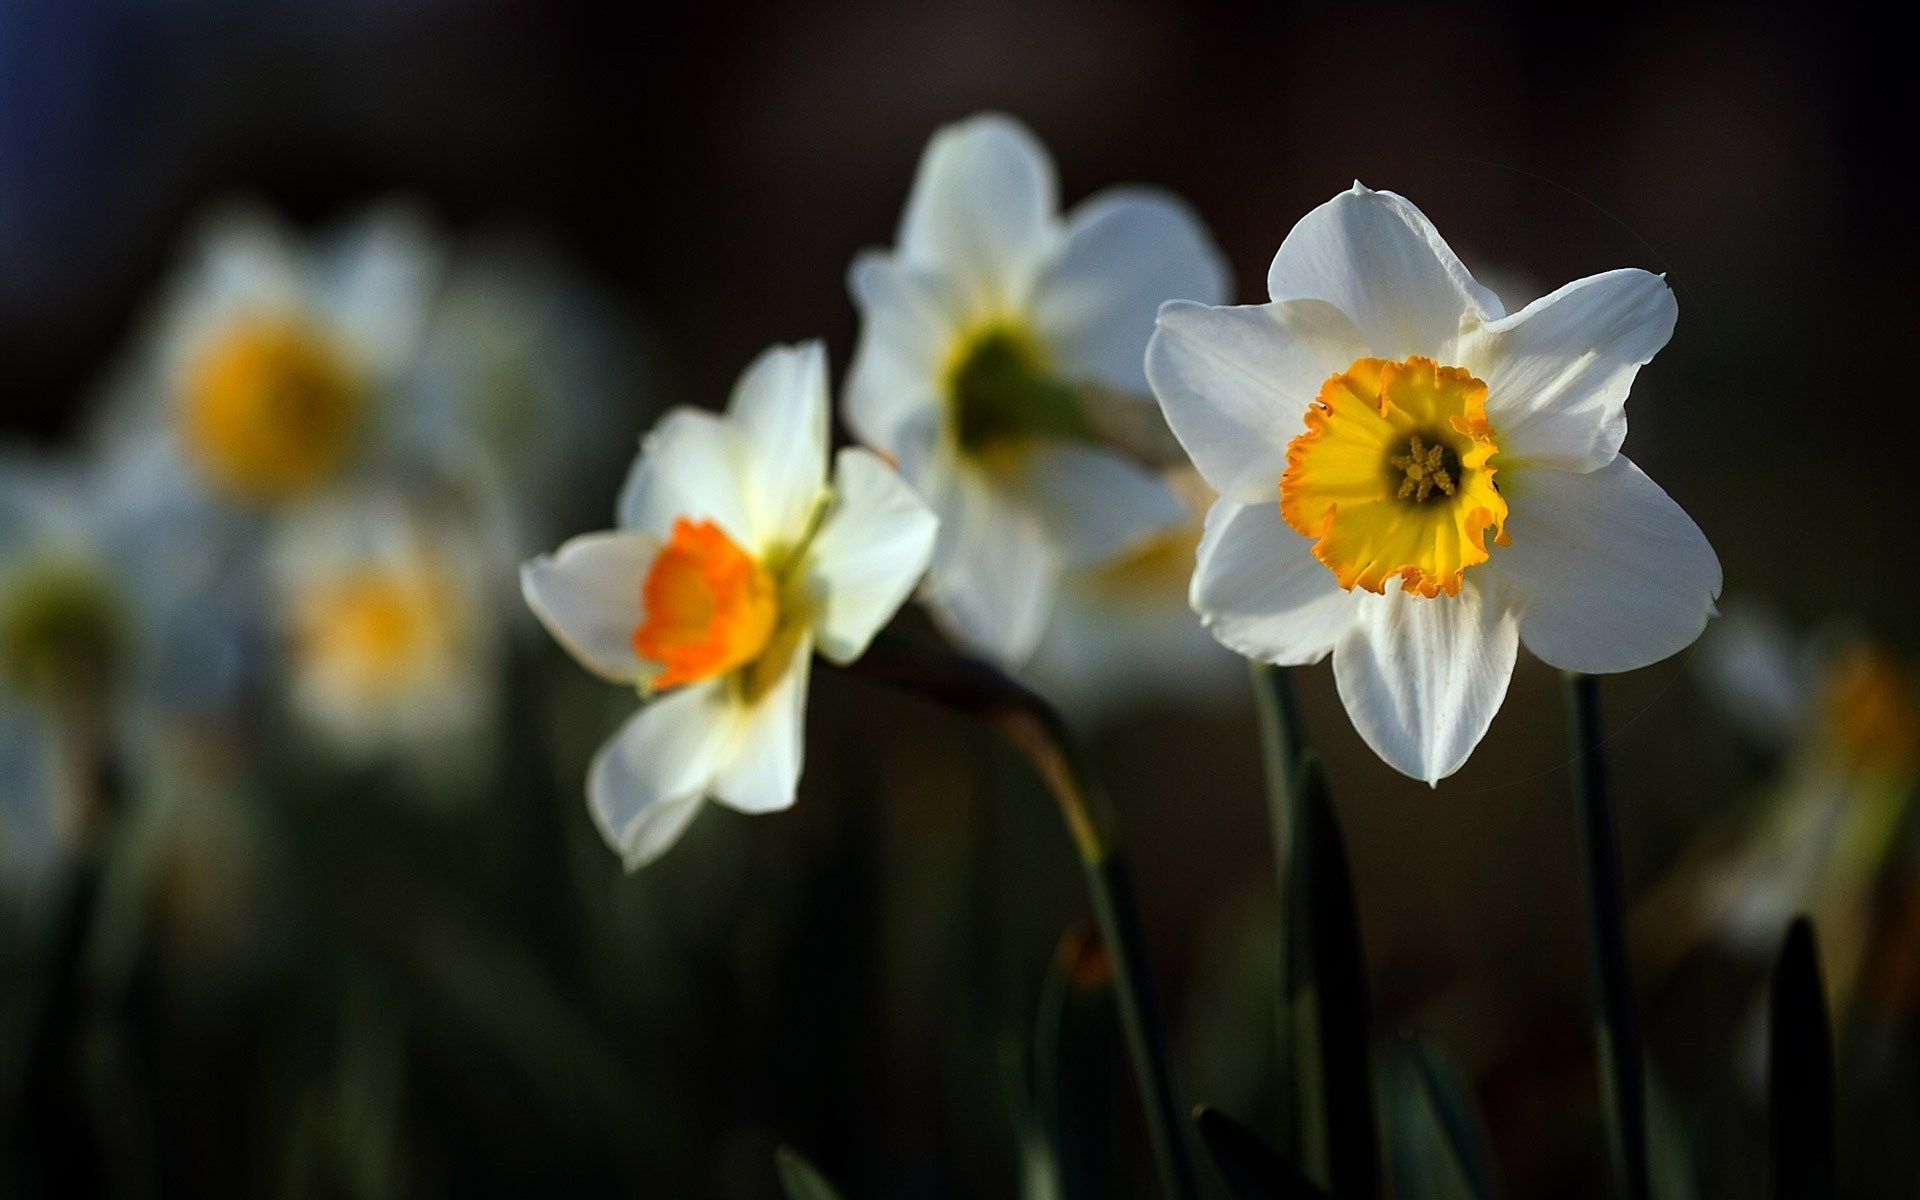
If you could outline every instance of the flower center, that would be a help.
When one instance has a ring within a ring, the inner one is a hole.
[[[676,520],[668,542],[655,557],[642,586],[643,618],[632,633],[635,653],[662,668],[651,682],[654,687],[668,687],[724,675],[758,659],[773,639],[780,617],[779,588],[772,574],[737,545],[711,520],[694,521],[683,517]]]
[[[296,655],[304,668],[369,699],[398,692],[439,668],[451,665],[460,644],[456,588],[443,571],[428,563],[404,569],[384,564],[356,567],[306,592],[296,603],[291,622]]]
[[[1341,586],[1382,593],[1389,578],[1400,577],[1405,591],[1427,597],[1458,592],[1466,568],[1486,560],[1485,530],[1493,526],[1496,544],[1505,544],[1507,505],[1494,481],[1495,434],[1485,417],[1486,385],[1466,371],[1417,356],[1398,362],[1365,357],[1326,381],[1306,416],[1307,430],[1292,441],[1279,491],[1282,515],[1295,530],[1314,541],[1314,555],[1334,572]]]
[[[1017,324],[997,321],[983,324],[957,340],[948,358],[944,379],[954,434],[962,452],[985,456],[1014,449],[1035,438],[1048,437],[1091,441],[1097,436],[1075,388],[1049,372],[1040,345],[1029,332]]]
[[[0,582],[0,683],[25,693],[69,683],[90,684],[111,671],[124,650],[124,619],[109,581],[91,564],[61,558],[26,564]]]
[[[1443,441],[1424,447],[1420,434],[1416,433],[1409,438],[1408,453],[1389,457],[1389,465],[1404,471],[1404,476],[1396,492],[1396,498],[1402,500],[1410,498],[1423,505],[1436,494],[1449,498],[1457,494],[1454,480],[1460,469],[1458,455]]]
[[[344,353],[327,335],[290,319],[276,318],[244,321],[220,333],[188,367],[185,390],[183,436],[191,457],[216,485],[238,500],[266,504],[309,491],[335,473],[350,452],[364,408],[365,390]]]

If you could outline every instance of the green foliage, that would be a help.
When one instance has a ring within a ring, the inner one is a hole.
[[[1231,1117],[1202,1105],[1195,1109],[1193,1119],[1202,1144],[1220,1177],[1237,1200],[1325,1200],[1327,1195],[1258,1137]]]
[[[782,1188],[788,1200],[841,1200],[841,1195],[805,1157],[792,1147],[781,1147],[776,1154],[776,1165]]]
[[[1823,1200],[1834,1195],[1835,1163],[1834,1082],[1833,1050],[1816,941],[1811,923],[1803,915],[1792,923],[1776,961],[1770,990],[1768,1114],[1771,1194],[1779,1200]]]
[[[1387,1089],[1389,1152],[1395,1196],[1400,1200],[1488,1200],[1493,1194],[1492,1172],[1478,1115],[1460,1073],[1434,1049],[1414,1037],[1403,1037],[1387,1059]]]
[[[1299,1143],[1304,1157],[1335,1196],[1362,1198],[1380,1193],[1379,1143],[1370,1066],[1371,1010],[1364,953],[1354,903],[1348,858],[1322,774],[1311,753],[1302,756],[1292,780],[1293,862],[1287,877],[1286,1019],[1298,1092]]]

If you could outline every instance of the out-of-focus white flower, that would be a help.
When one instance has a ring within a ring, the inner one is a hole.
[[[865,449],[842,449],[829,487],[827,370],[819,343],[768,350],[741,376],[724,417],[683,407],[670,412],[647,438],[619,501],[619,530],[580,537],[523,567],[525,599],[554,636],[590,671],[658,696],[632,717],[595,758],[588,781],[588,802],[600,831],[633,870],[669,849],[708,797],[748,814],[790,807],[802,766],[804,709],[813,648],[841,664],[857,658],[923,574],[935,540],[936,518],[890,468]]]
[[[846,418],[858,437],[892,457],[942,519],[926,596],[948,631],[969,648],[1014,666],[1029,657],[1046,627],[1062,573],[1111,559],[1186,519],[1180,500],[1154,472],[1107,445],[1151,407],[1140,362],[1158,304],[1174,297],[1221,303],[1228,288],[1226,268],[1197,219],[1175,197],[1143,189],[1114,190],[1094,197],[1061,219],[1052,164],[1031,132],[1009,118],[988,114],[947,127],[935,134],[920,163],[893,251],[862,253],[851,269],[850,286],[864,323],[846,394]]]
[[[1190,467],[1172,471],[1170,481],[1187,502],[1192,519],[1140,541],[1113,559],[1064,573],[1052,615],[1038,648],[1020,673],[1079,722],[1096,722],[1152,706],[1214,702],[1243,693],[1245,677],[1234,656],[1219,645],[1195,617],[1188,603],[1188,589],[1202,532],[1202,518],[1214,497]]]
[[[316,495],[371,457],[395,449],[399,435],[417,433],[398,400],[400,384],[412,365],[441,276],[440,242],[422,219],[407,208],[380,208],[309,246],[263,210],[239,208],[222,211],[205,223],[160,305],[147,340],[116,386],[107,427],[117,443],[133,453],[170,457],[181,485],[218,504],[253,511]]]
[[[352,762],[396,758],[418,764],[444,764],[471,753],[497,713],[503,607],[499,588],[490,592],[482,540],[467,517],[420,498],[389,492],[368,492],[305,508],[279,528],[270,558],[278,628],[282,639],[286,693],[294,716],[333,751]]]
[[[1282,664],[1311,664],[1332,653],[1337,688],[1360,734],[1389,765],[1433,784],[1463,764],[1501,706],[1520,642],[1553,667],[1591,673],[1632,670],[1691,644],[1713,613],[1722,578],[1715,553],[1690,517],[1619,451],[1626,433],[1625,402],[1634,375],[1669,338],[1678,310],[1663,280],[1642,270],[1620,270],[1573,282],[1511,315],[1467,271],[1426,218],[1402,197],[1356,186],[1304,217],[1279,248],[1269,274],[1270,304],[1226,309],[1176,301],[1162,308],[1145,365],[1171,427],[1220,499],[1208,516],[1191,602],[1221,642],[1249,657]]]
[[[139,343],[111,382],[98,430],[99,486],[108,506],[143,533],[117,550],[153,618],[153,682],[175,715],[200,723],[232,723],[270,657],[273,595],[264,562],[278,523],[311,504],[324,504],[380,482],[435,474],[461,443],[455,432],[426,421],[412,386],[425,324],[442,282],[440,239],[414,210],[397,203],[378,208],[319,237],[305,238],[256,207],[232,207],[213,214],[192,238]]]
[[[1747,732],[1780,754],[1780,769],[1753,807],[1741,812],[1738,829],[1711,829],[1648,899],[1650,949],[1672,959],[1710,933],[1735,950],[1763,959],[1773,955],[1785,924],[1802,911],[1816,918],[1827,972],[1838,997],[1850,993],[1867,944],[1873,896],[1906,826],[1920,772],[1920,691],[1911,668],[1866,639],[1837,632],[1798,639],[1771,612],[1749,606],[1737,608],[1702,641],[1697,661],[1712,693]]]
[[[609,302],[563,269],[556,257],[535,245],[498,237],[456,249],[444,297],[436,307],[423,347],[419,415],[434,430],[457,431],[471,450],[463,465],[480,475],[480,494],[496,501],[507,561],[516,564],[588,516],[577,507],[594,490],[589,486],[556,487],[561,478],[579,485],[616,477],[642,423],[631,397],[644,393],[636,377],[642,366],[634,332]]]
[[[137,592],[118,571],[103,513],[77,467],[11,450],[0,456],[0,877],[30,891],[91,818],[100,760],[117,732],[120,690],[134,666],[138,636]]]

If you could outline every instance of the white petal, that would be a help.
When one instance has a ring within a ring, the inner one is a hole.
[[[588,775],[589,808],[600,832],[632,870],[661,855],[680,835],[710,788],[715,773],[733,739],[739,716],[722,683],[706,683],[671,692],[641,708],[596,755]]]
[[[1457,596],[1409,597],[1395,585],[1384,596],[1364,595],[1359,619],[1335,648],[1333,665],[1338,693],[1363,740],[1391,767],[1432,784],[1457,771],[1483,737],[1506,692],[1515,661],[1518,639],[1515,621],[1508,607],[1470,581]]]
[[[1286,524],[1275,499],[1247,506],[1227,499],[1216,502],[1208,514],[1190,594],[1191,605],[1221,643],[1249,658],[1286,665],[1304,665],[1322,660],[1358,618],[1358,595],[1340,588],[1332,571],[1312,556],[1310,542]]]
[[[406,203],[393,203],[374,209],[336,234],[323,256],[323,287],[331,317],[357,351],[382,374],[399,371],[410,365],[444,278],[447,257],[445,240],[420,211]]]
[[[1033,514],[1057,550],[1062,567],[1075,570],[1115,556],[1147,538],[1186,522],[1190,516],[1182,499],[1161,476],[1120,455],[1091,445],[1049,439],[1027,449],[1019,466],[1003,482]]]
[[[745,508],[738,431],[727,420],[711,412],[684,407],[671,410],[645,439],[618,499],[619,526],[667,539],[677,518],[708,518],[718,522],[737,543],[751,544],[753,528]]]
[[[1414,354],[1439,355],[1453,344],[1465,317],[1481,319],[1502,315],[1497,297],[1477,283],[1429,221],[1414,205],[1394,193],[1373,191],[1358,184],[1312,211],[1293,228],[1278,251],[1269,270],[1269,293],[1274,301],[1312,297],[1334,303],[1360,329],[1374,355],[1398,360]]]
[[[869,451],[849,446],[837,454],[834,481],[834,503],[812,545],[807,559],[808,587],[818,607],[813,629],[824,657],[842,665],[858,658],[876,633],[901,606],[930,563],[938,525],[933,512],[893,469]]]
[[[1071,216],[1061,251],[1044,266],[1030,306],[1042,342],[1061,374],[1139,395],[1148,394],[1142,357],[1161,303],[1177,298],[1215,305],[1226,302],[1230,286],[1227,267],[1198,217],[1177,197],[1144,189],[1114,189],[1079,205]]]
[[[773,347],[763,352],[742,375],[729,402],[728,415],[738,430],[749,520],[755,525],[754,536],[758,546],[793,538],[803,530],[826,485],[829,406],[825,348],[818,340],[791,347]]]
[[[1128,713],[1182,711],[1194,706],[1214,707],[1240,699],[1246,686],[1240,659],[1214,639],[1188,606],[1186,579],[1139,579],[1123,584],[1096,571],[1065,575],[1045,635],[1020,674],[1080,725],[1093,726]]]
[[[1524,591],[1520,629],[1529,651],[1555,667],[1589,673],[1628,671],[1664,659],[1694,642],[1714,613],[1723,578],[1717,556],[1699,528],[1661,488],[1623,455],[1598,470],[1583,474],[1542,469],[1516,473],[1506,491],[1511,509],[1506,527],[1512,545],[1494,549],[1490,564]]]
[[[1222,496],[1248,504],[1275,498],[1291,439],[1304,430],[1304,414],[1326,380],[1369,353],[1366,343],[1343,313],[1323,301],[1306,300],[1253,306],[1217,307],[1174,301],[1161,308],[1144,367],[1170,427],[1210,486]]]
[[[1794,735],[1805,727],[1821,691],[1819,679],[1827,648],[1795,637],[1775,611],[1751,601],[1736,602],[1726,607],[1704,633],[1689,660],[1716,701],[1758,744],[1784,749]]]
[[[1489,386],[1487,409],[1505,455],[1582,471],[1598,468],[1616,456],[1626,435],[1625,401],[1638,370],[1669,340],[1677,317],[1677,303],[1661,276],[1629,268],[1575,281],[1512,315],[1471,331],[1461,346],[1463,361]]]
[[[1021,123],[990,113],[948,126],[935,134],[921,160],[898,236],[899,250],[908,261],[941,270],[973,308],[1014,307],[1024,300],[1040,263],[1058,239],[1056,187],[1052,165],[1039,141]]]
[[[857,258],[850,272],[849,287],[862,318],[861,334],[846,384],[845,418],[861,442],[893,452],[901,429],[907,423],[941,406],[945,361],[965,317],[954,311],[939,274],[885,255],[869,253]]]
[[[744,813],[766,813],[792,807],[804,758],[804,716],[811,664],[811,643],[803,637],[792,651],[792,658],[778,681],[741,716],[733,744],[715,778],[712,790],[714,799]]]
[[[660,542],[650,535],[618,530],[572,538],[554,554],[540,556],[522,565],[521,582],[524,599],[548,631],[583,665],[607,679],[622,683],[637,683],[651,671],[634,653],[633,631],[641,619],[642,591],[646,575]]]
[[[208,309],[236,311],[287,309],[309,303],[311,292],[308,281],[310,263],[283,222],[274,213],[255,205],[245,203],[220,207],[203,222],[194,240],[193,267],[184,287],[198,293]]]
[[[928,602],[945,628],[963,647],[1009,667],[1020,664],[1033,652],[1050,613],[1060,570],[1052,542],[1031,512],[977,470],[957,468],[924,490],[941,521],[926,589]]]

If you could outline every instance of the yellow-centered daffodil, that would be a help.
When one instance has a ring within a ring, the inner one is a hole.
[[[1220,499],[1209,515],[1190,592],[1193,606],[1220,641],[1250,657],[1280,664],[1312,663],[1332,653],[1338,690],[1364,739],[1393,767],[1432,783],[1458,769],[1484,734],[1504,695],[1520,642],[1553,666],[1586,673],[1633,670],[1693,642],[1712,615],[1721,580],[1718,559],[1692,520],[1619,451],[1627,430],[1623,403],[1636,373],[1670,337],[1677,307],[1662,278],[1628,269],[1576,281],[1508,316],[1410,202],[1357,185],[1304,217],[1279,248],[1268,276],[1271,303],[1233,308],[1174,301],[1161,308],[1145,367],[1171,428]]]

